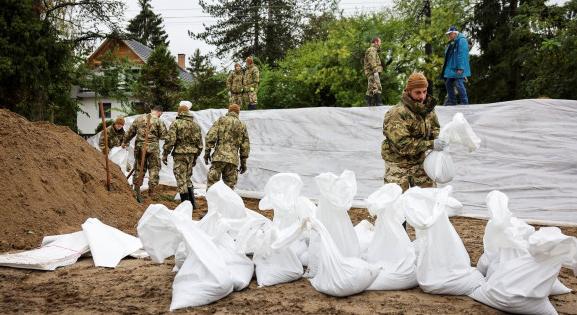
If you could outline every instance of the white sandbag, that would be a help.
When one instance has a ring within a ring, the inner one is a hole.
[[[440,131],[439,138],[445,141],[450,144],[459,144],[465,146],[471,152],[477,150],[480,146],[481,140],[475,133],[468,122],[464,117],[462,113],[456,113],[453,117],[452,121],[443,126]]]
[[[135,252],[143,247],[141,241],[137,238],[105,224],[95,218],[89,218],[81,225],[90,247],[90,251],[96,267],[104,267],[115,268],[123,258]]]
[[[375,228],[372,223],[366,220],[363,220],[357,224],[354,229],[359,241],[359,245],[361,254],[361,258],[366,258],[366,253],[371,242],[374,236]]]
[[[89,245],[83,231],[72,233],[45,237],[42,242],[42,246],[37,249],[15,253],[11,253],[0,255],[0,266],[28,269],[43,270],[52,271],[59,267],[70,265],[75,263],[78,258],[89,251]]]
[[[489,277],[497,266],[508,261],[522,256],[528,254],[529,242],[528,243],[529,236],[533,234],[535,230],[532,226],[513,216],[508,207],[509,200],[505,194],[499,191],[491,191],[486,198],[490,219],[487,223],[483,239],[484,248],[484,252],[477,263],[477,267],[481,273]],[[565,294],[572,291],[558,280],[554,284],[550,293],[552,295]]]
[[[341,297],[353,295],[361,292],[365,290],[372,284],[379,273],[379,267],[368,263],[356,257],[349,257],[342,255],[325,226],[319,220],[313,219],[306,219],[310,221],[311,227],[318,236],[319,242],[318,253],[316,265],[317,269],[315,276],[310,279],[311,285],[318,291],[325,294],[333,296]]]
[[[225,218],[244,218],[246,215],[244,203],[241,197],[236,193],[221,180],[214,184],[207,190],[206,197],[209,212],[215,211]]]
[[[120,167],[121,170],[127,174],[130,170],[133,164],[134,160],[133,155],[129,152],[127,148],[123,148],[119,146],[110,149],[108,156],[111,161]]]
[[[346,170],[338,177],[332,173],[322,173],[314,178],[321,194],[317,212],[317,218],[326,228],[337,247],[343,256],[352,257],[360,257],[360,250],[359,241],[350,218],[347,212],[350,208],[357,189],[355,174],[352,171]]]
[[[500,259],[499,263],[483,285],[475,290],[470,296],[475,300],[506,312],[524,314],[558,314],[548,298],[556,279],[563,264],[570,266],[575,272],[577,265],[577,238],[563,235],[558,227],[545,227],[534,233],[528,239],[529,244],[528,254],[511,259],[510,258]]]
[[[299,197],[303,183],[298,174],[292,173],[279,173],[272,176],[267,182],[264,189],[264,195],[259,204],[259,209],[264,210],[273,209],[274,211],[273,223],[280,229],[286,228],[296,222],[298,219],[296,211],[296,203]]]
[[[436,151],[432,150],[427,156],[424,161],[423,166],[427,175],[434,181],[437,183],[444,184],[449,182],[453,179],[456,174],[456,172],[454,164],[450,154],[444,151]]]
[[[402,224],[406,220],[403,211],[399,204],[402,190],[399,185],[390,183],[385,185],[368,197],[366,201],[367,207],[371,215],[377,216],[375,227],[374,237],[369,246],[366,259],[368,262],[381,267],[379,275],[367,290],[400,290],[412,288],[418,286],[416,275],[416,256],[414,247],[407,234]]]
[[[412,187],[401,196],[401,205],[405,212],[407,222],[415,228],[416,234],[417,268],[416,272],[419,285],[424,292],[435,294],[462,295],[468,295],[484,281],[482,274],[470,265],[470,259],[461,239],[450,222],[445,209],[449,198],[449,194],[452,190],[451,185],[441,189]],[[432,197],[430,191],[434,192]]]
[[[220,250],[209,236],[193,223],[192,219],[181,214],[170,210],[161,205],[150,205],[141,218],[137,228],[139,236],[145,248],[154,262],[162,262],[165,258],[174,255],[180,243],[185,244],[186,259],[175,277],[173,284],[173,295],[170,310],[203,305],[211,303],[225,297],[233,291],[233,281],[230,273],[221,255]]]

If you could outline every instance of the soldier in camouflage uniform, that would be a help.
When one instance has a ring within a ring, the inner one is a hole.
[[[108,148],[109,150],[114,147],[122,145],[125,134],[125,132],[123,128],[125,123],[124,119],[121,115],[115,119],[115,122],[111,126],[107,127],[107,132]],[[99,146],[101,150],[104,154],[108,154],[108,152],[105,152],[104,133],[101,134],[99,142]]]
[[[124,139],[122,147],[126,147],[134,136],[136,136],[135,148],[134,155],[135,159],[133,181],[135,188],[139,190],[142,183],[137,182],[140,175],[140,164],[142,149],[144,143],[147,124],[149,120],[149,126],[147,148],[143,172],[149,171],[148,191],[150,196],[153,197],[155,188],[158,184],[159,180],[160,162],[160,153],[159,140],[164,139],[167,133],[165,125],[159,118],[162,114],[163,110],[161,106],[155,106],[149,114],[142,115],[135,119],[128,131]]]
[[[257,97],[258,89],[260,78],[258,67],[254,65],[252,57],[249,56],[246,60],[246,68],[244,74],[243,80],[244,90],[248,104],[248,109],[252,110],[256,109],[257,105]]]
[[[240,64],[236,62],[234,71],[230,73],[227,79],[227,88],[229,91],[229,100],[230,104],[237,104],[242,107],[243,100],[243,78],[244,74]]]
[[[193,192],[193,187],[191,179],[193,168],[196,164],[196,160],[203,149],[201,130],[199,126],[194,120],[186,105],[181,105],[178,109],[178,114],[175,121],[171,125],[165,140],[163,148],[163,155],[162,162],[167,165],[168,154],[172,153],[174,163],[173,170],[177,183],[178,191],[180,194],[181,201],[190,200],[195,209],[196,205]]]
[[[206,140],[206,145],[204,158],[207,165],[212,161],[207,178],[207,189],[222,178],[225,184],[233,190],[238,178],[237,170],[240,156],[240,173],[242,174],[247,171],[246,161],[249,155],[250,149],[250,144],[246,126],[239,118],[240,107],[236,104],[231,104],[227,114],[217,120],[207,133]],[[214,152],[211,156],[211,151],[214,147]]]
[[[367,77],[368,81],[368,85],[367,90],[365,97],[366,102],[367,106],[382,106],[381,98],[382,88],[379,75],[383,70],[381,62],[379,55],[379,51],[381,44],[381,39],[378,37],[374,37],[372,41],[371,45],[366,51],[364,59],[364,72]]]
[[[382,144],[381,153],[382,157],[385,161],[385,183],[398,183],[405,192],[412,185],[423,187],[433,187],[434,183],[426,174],[423,165],[427,150],[442,150],[447,143],[437,138],[439,134],[439,123],[434,110],[435,105],[433,99],[427,96],[428,81],[422,73],[413,73],[409,78],[406,88],[399,103],[387,111],[384,118],[383,131],[385,138]]]

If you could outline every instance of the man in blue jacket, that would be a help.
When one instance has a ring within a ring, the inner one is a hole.
[[[471,76],[469,61],[469,50],[468,41],[464,35],[458,32],[455,26],[451,26],[447,32],[450,41],[445,52],[445,59],[443,69],[443,77],[445,78],[445,82],[447,93],[447,100],[444,105],[456,105],[457,103],[455,92],[455,86],[460,99],[460,104],[468,104],[468,98],[466,89],[464,83],[467,77]]]

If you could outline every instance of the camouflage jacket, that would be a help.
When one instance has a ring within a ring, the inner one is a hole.
[[[123,142],[125,134],[125,132],[123,128],[117,131],[113,126],[112,124],[111,126],[107,127],[108,148],[109,150],[117,146],[121,146]],[[100,148],[103,152],[105,147],[104,142],[104,133],[102,132],[100,136],[99,145]]]
[[[364,71],[366,76],[371,75],[376,72],[381,73],[383,70],[381,63],[380,56],[379,58],[378,48],[374,46],[376,45],[371,44],[371,45],[366,51],[364,59]]]
[[[144,142],[145,137],[145,133],[147,121],[147,117],[150,116],[150,129],[148,135],[148,142],[147,151],[159,151],[159,140],[164,139],[166,136],[167,131],[165,125],[160,119],[153,115],[149,114],[142,115],[135,119],[128,131],[124,139],[124,143],[128,144],[133,137],[136,136],[136,140],[135,144],[136,148],[141,148]]]
[[[434,104],[429,101],[429,99],[425,102],[427,105],[413,101],[407,93],[403,93],[401,101],[386,112],[383,125],[383,133],[385,137],[382,144],[381,151],[382,158],[387,162],[397,163],[403,165],[410,166],[422,164],[425,158],[425,152],[433,147],[433,140],[438,137],[440,128],[438,120],[434,110]]]
[[[233,70],[229,75],[227,79],[227,89],[232,93],[242,93],[243,85],[243,77],[244,75],[242,71],[243,70],[239,71]]]
[[[244,73],[243,82],[245,88],[245,92],[247,92],[247,88],[254,88],[255,90],[259,87],[258,86],[260,79],[259,71],[257,66],[253,64],[246,69]]]
[[[199,155],[203,149],[202,137],[200,127],[188,113],[180,113],[171,125],[166,137],[163,149],[163,155],[166,156],[172,152],[172,154],[191,154],[195,156]]]
[[[206,149],[216,149],[212,155],[212,161],[227,162],[238,166],[240,153],[240,160],[245,160],[248,158],[250,150],[250,144],[246,126],[238,117],[238,113],[230,112],[218,119],[210,129],[207,134],[206,139]]]

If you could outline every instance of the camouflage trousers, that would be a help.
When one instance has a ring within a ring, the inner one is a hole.
[[[376,94],[381,94],[382,92],[382,88],[380,80],[375,80],[375,78],[373,74],[371,74],[367,76],[368,80],[368,83],[366,95],[368,96],[372,96]]]
[[[243,99],[243,94],[241,93],[231,93],[231,95],[229,98],[229,103],[232,104],[236,104],[240,106],[242,109]]]
[[[238,178],[238,173],[237,166],[231,163],[215,161],[212,163],[208,173],[207,180],[207,189],[222,178],[223,182],[233,190],[237,182]]]
[[[158,185],[159,181],[160,161],[160,155],[158,150],[149,150],[146,154],[144,161],[144,166],[143,171],[145,175],[148,169],[149,175],[149,179],[148,183],[149,187],[153,187]],[[139,147],[137,147],[134,152],[135,160],[134,164],[133,183],[136,182],[140,175],[140,164],[142,149]],[[142,185],[142,183],[139,184]]]
[[[429,187],[434,187],[434,182],[429,178],[424,169],[422,165],[400,165],[396,163],[389,162],[385,162],[385,175],[384,180],[385,184],[388,183],[396,183],[401,186],[403,192],[409,189],[411,176],[414,185],[424,188]]]
[[[179,193],[188,193],[188,187],[193,187],[191,179],[192,174],[195,163],[195,155],[191,154],[174,154],[173,157],[174,164],[173,167],[173,172],[175,176],[177,183],[177,188]]]
[[[246,90],[250,88],[245,88],[245,94],[245,98],[246,104],[257,104],[257,89],[254,89],[254,91]]]

